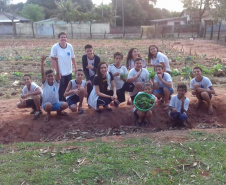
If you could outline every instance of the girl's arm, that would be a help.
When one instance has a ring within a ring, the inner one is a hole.
[[[64,97],[68,96],[73,93],[71,92],[73,91],[70,91],[72,85],[71,81],[69,82],[64,94]]]
[[[113,81],[112,79],[111,84],[113,91],[113,96],[116,97],[117,97],[116,91],[116,87],[114,79]]]

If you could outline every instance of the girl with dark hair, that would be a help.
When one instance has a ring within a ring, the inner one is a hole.
[[[93,82],[94,86],[93,90],[92,90],[90,95],[88,99],[88,104],[92,107],[99,113],[101,113],[102,110],[98,107],[100,106],[103,106],[106,110],[111,111],[113,110],[108,106],[112,101],[117,101],[116,88],[113,75],[111,74],[113,73],[108,72],[108,66],[106,62],[100,62],[99,66],[98,64],[97,74],[94,78]]]
[[[146,68],[146,63],[145,59],[141,57],[141,56],[137,48],[131,48],[128,53],[127,57],[126,66],[128,70],[129,70],[133,68],[134,68],[134,63],[135,63],[134,61],[138,58],[142,58],[142,63],[142,67],[145,68]]]
[[[151,45],[150,47],[149,45],[148,56],[148,63],[151,63],[151,66],[155,67],[153,66],[160,64],[163,66],[163,72],[167,72],[167,73],[171,74],[170,65],[169,66],[169,61],[168,57],[159,51],[157,46],[153,45]]]

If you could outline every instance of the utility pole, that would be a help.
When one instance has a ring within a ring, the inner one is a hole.
[[[117,0],[115,0],[115,28],[117,25],[116,20],[117,22],[117,16],[116,18],[117,14]]]
[[[103,14],[103,0],[102,1],[102,24],[104,19]]]
[[[124,19],[124,0],[122,0],[122,19],[123,33],[123,39],[125,35]]]

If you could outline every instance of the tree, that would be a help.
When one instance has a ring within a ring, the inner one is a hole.
[[[36,4],[29,4],[25,5],[21,12],[21,15],[33,21],[34,22],[38,21],[43,20],[45,16],[44,12],[44,8]]]
[[[112,11],[112,7],[109,3],[109,5],[101,5],[93,8],[92,13],[91,11],[92,17],[92,18],[96,20],[96,22],[110,22],[110,24],[113,20],[112,19],[114,15]],[[102,10],[103,12],[103,17],[102,14]]]
[[[92,1],[93,0],[72,0],[72,4],[73,3],[77,4],[77,10],[84,13],[90,12],[94,7],[94,5]]]

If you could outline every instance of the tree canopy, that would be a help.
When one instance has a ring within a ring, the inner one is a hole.
[[[21,12],[21,15],[33,21],[34,22],[38,21],[43,20],[45,15],[44,14],[44,8],[36,4],[29,4],[25,5]]]

